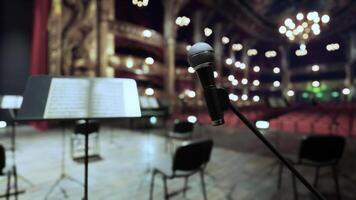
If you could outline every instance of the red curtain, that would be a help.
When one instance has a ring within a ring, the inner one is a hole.
[[[31,75],[48,74],[48,61],[47,57],[48,51],[47,53],[48,47],[47,24],[49,13],[49,0],[34,0],[33,21],[32,43],[31,60],[31,64],[30,73]]]
[[[48,74],[48,43],[47,24],[49,13],[50,8],[50,4],[49,0],[34,0],[33,20],[32,43],[31,56],[30,75],[35,75]],[[36,129],[44,131],[48,129],[48,122],[33,122],[31,123]]]

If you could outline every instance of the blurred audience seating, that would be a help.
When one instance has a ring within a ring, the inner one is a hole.
[[[293,105],[287,108],[271,108],[264,105],[256,105],[241,107],[240,110],[250,121],[254,123],[259,120],[268,120],[270,123],[270,129],[279,130],[286,132],[294,132],[307,134],[330,135],[330,134],[344,136],[356,136],[356,114],[352,114],[356,112],[356,102],[341,102],[339,103],[321,103],[315,106],[313,105]],[[171,115],[172,119],[187,120],[188,116],[192,115],[197,117],[197,123],[205,125],[210,125],[210,118],[207,110],[201,111],[196,111],[190,110],[184,114],[178,113]],[[233,115],[233,112],[227,111],[224,116],[226,125],[230,127],[243,126],[243,122]]]
[[[343,136],[356,136],[356,115],[353,114],[356,109],[356,103],[340,102],[342,103],[323,103],[316,106],[307,105],[303,106],[299,106],[299,108],[294,110],[290,112],[279,116],[275,118],[270,119],[270,126],[272,129],[281,130],[287,132],[296,132],[308,134],[329,135],[331,134]]]
[[[258,120],[267,120],[271,118],[287,112],[289,108],[272,108],[262,105],[254,105],[252,106],[247,106],[239,108],[242,113],[252,122],[254,123]],[[183,114],[181,113],[172,114],[171,119],[187,120],[188,116],[192,115],[197,117],[197,123],[207,125],[209,125],[211,121],[207,110],[203,111],[194,111],[190,110],[189,112]],[[231,111],[226,111],[224,116],[225,122],[226,125],[232,127],[237,126],[241,126],[243,125],[241,120],[236,117]]]

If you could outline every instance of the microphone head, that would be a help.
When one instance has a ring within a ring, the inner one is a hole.
[[[213,63],[214,61],[214,51],[212,47],[208,44],[203,42],[198,42],[192,46],[188,52],[188,61],[191,67],[193,67],[195,70],[196,66],[197,66],[204,63]]]

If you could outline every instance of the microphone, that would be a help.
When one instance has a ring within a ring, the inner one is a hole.
[[[190,49],[188,53],[188,61],[191,67],[193,67],[199,78],[203,88],[206,102],[211,120],[211,125],[216,126],[224,124],[223,112],[221,108],[221,104],[218,95],[217,89],[215,83],[213,72],[214,55],[214,51],[212,47],[206,43],[200,42],[193,45]]]

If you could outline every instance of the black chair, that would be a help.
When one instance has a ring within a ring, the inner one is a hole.
[[[172,139],[185,140],[191,140],[193,136],[194,126],[194,124],[190,122],[186,121],[183,121],[175,120],[172,131],[168,132],[168,133],[166,136],[166,144],[165,149],[167,149],[167,145],[169,145],[169,149],[172,153],[171,149],[172,145],[174,146]]]
[[[204,171],[207,164],[209,162],[213,145],[213,141],[210,139],[206,139],[202,140],[198,140],[183,143],[180,147],[178,147],[172,159],[163,162],[161,161],[158,165],[154,167],[152,174],[152,178],[150,188],[150,200],[152,200],[153,196],[154,182],[156,174],[161,174],[164,185],[164,200],[169,199],[170,195],[167,188],[167,179],[184,178],[183,196],[185,196],[186,190],[187,190],[188,178],[196,173],[200,173],[202,188],[203,195],[205,200],[207,199],[204,178]]]
[[[325,167],[331,167],[335,184],[335,187],[337,194],[338,199],[341,199],[339,184],[338,179],[338,173],[337,169],[338,163],[341,158],[344,151],[345,143],[345,138],[338,136],[318,136],[314,135],[304,137],[300,145],[299,149],[299,153],[297,159],[293,159],[287,158],[292,165],[301,165],[308,166],[316,168],[313,186],[317,187],[319,175],[320,168]],[[296,182],[294,175],[292,175],[293,186],[294,194],[294,198],[298,199]],[[281,186],[281,179],[283,171],[283,164],[281,164],[279,169],[278,186],[279,190]]]
[[[14,166],[10,168],[7,168],[6,165],[6,154],[5,149],[1,144],[0,146],[0,176],[6,176],[7,182],[6,190],[4,194],[0,194],[0,198],[4,198],[9,199],[11,195],[12,196],[15,196],[15,199],[18,199],[18,194],[23,193],[18,191],[17,176],[17,174],[16,167]],[[14,182],[12,186],[11,184],[12,178],[14,178]],[[12,189],[13,186],[14,191],[10,190]]]
[[[89,148],[89,156],[92,157],[99,157],[100,155],[99,134],[100,127],[100,123],[94,120],[90,120],[86,123],[84,120],[80,120],[76,122],[74,129],[74,133],[72,134],[71,141],[71,155],[73,159],[80,159],[84,157],[84,153],[85,149],[84,146],[85,134],[89,134],[90,139]]]

